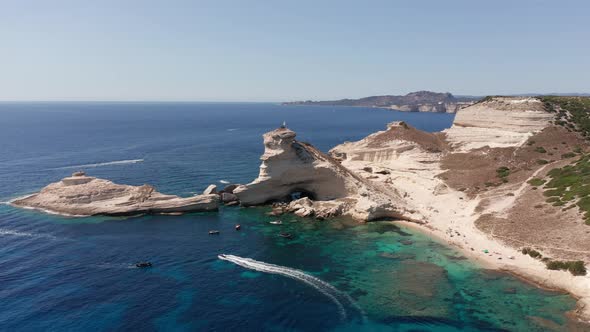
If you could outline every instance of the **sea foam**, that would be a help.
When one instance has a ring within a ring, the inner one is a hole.
[[[89,164],[75,165],[66,166],[55,168],[53,169],[65,169],[86,168],[92,168],[104,166],[118,165],[122,165],[140,163],[144,161],[144,159],[130,159],[132,160],[127,160],[113,161],[98,163]]]
[[[328,283],[318,278],[299,270],[286,267],[258,261],[248,258],[244,258],[232,255],[218,255],[218,258],[222,260],[228,261],[245,268],[261,272],[280,275],[300,281],[314,288],[331,300],[337,307],[342,320],[347,319],[347,314],[344,306],[340,300],[343,300],[347,302],[360,312],[364,322],[366,318],[365,314],[359,306],[346,294],[340,291]]]
[[[43,234],[26,232],[22,232],[14,230],[4,228],[0,228],[0,236],[8,235],[9,236],[28,237],[39,238],[56,239],[56,237],[52,235],[47,234]]]

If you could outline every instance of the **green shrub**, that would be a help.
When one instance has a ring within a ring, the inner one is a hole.
[[[527,247],[526,247],[521,250],[521,251],[523,254],[528,255],[533,258],[539,258],[539,260],[542,256],[543,255],[539,252],[531,248]]]
[[[537,147],[533,150],[536,152],[541,153],[545,153],[547,152],[545,148],[541,147]]]
[[[571,158],[576,156],[576,154],[572,152],[567,152],[569,153],[565,153],[561,155],[562,159],[564,159]]]
[[[582,148],[578,146],[574,148],[573,151],[574,152],[579,154],[582,153]]]
[[[500,167],[496,170],[496,172],[498,177],[500,178],[504,178],[510,175],[510,170],[508,167],[504,166]]]
[[[540,186],[544,184],[546,180],[538,178],[534,178],[530,180],[529,179],[528,183],[533,186]]]
[[[567,270],[573,275],[577,276],[586,275],[587,271],[585,265],[583,261],[562,261],[548,260],[546,264],[547,269],[554,270]]]
[[[543,159],[539,159],[535,162],[537,162],[537,164],[542,165],[548,164],[550,162],[548,161]]]

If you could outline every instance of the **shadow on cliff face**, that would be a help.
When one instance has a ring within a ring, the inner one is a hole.
[[[308,191],[304,189],[295,188],[288,196],[287,198],[289,202],[295,200],[303,198],[308,198],[313,201],[314,200],[316,200],[316,196],[314,192]]]

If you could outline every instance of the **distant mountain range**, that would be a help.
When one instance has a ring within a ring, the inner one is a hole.
[[[417,91],[401,96],[391,95],[377,96],[373,96],[357,99],[345,99],[329,101],[304,101],[286,102],[282,105],[311,105],[334,106],[348,106],[385,108],[395,110],[414,112],[440,112],[453,113],[464,106],[468,105],[482,98],[481,97],[461,96],[462,97],[454,96],[450,93],[440,93],[428,91]]]

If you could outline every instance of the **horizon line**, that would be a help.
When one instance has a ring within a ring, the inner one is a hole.
[[[129,99],[114,100],[104,99],[48,99],[46,100],[42,99],[22,100],[16,99],[12,100],[6,99],[7,100],[0,99],[0,103],[89,103],[93,102],[100,103],[278,103],[302,101],[330,101],[346,99],[357,99],[376,96],[404,96],[404,94],[396,95],[390,94],[386,95],[382,94],[375,94],[357,98],[352,97],[320,99],[313,99],[307,98],[295,99],[271,100],[246,101],[244,100],[186,100],[180,99],[176,100],[172,99],[171,100]],[[516,97],[521,96],[525,97],[546,96],[590,96],[590,92],[574,92],[568,93],[552,92],[550,93],[524,93],[496,94],[492,93],[488,94],[458,94],[450,93],[454,96],[459,97],[478,97],[499,96]]]

